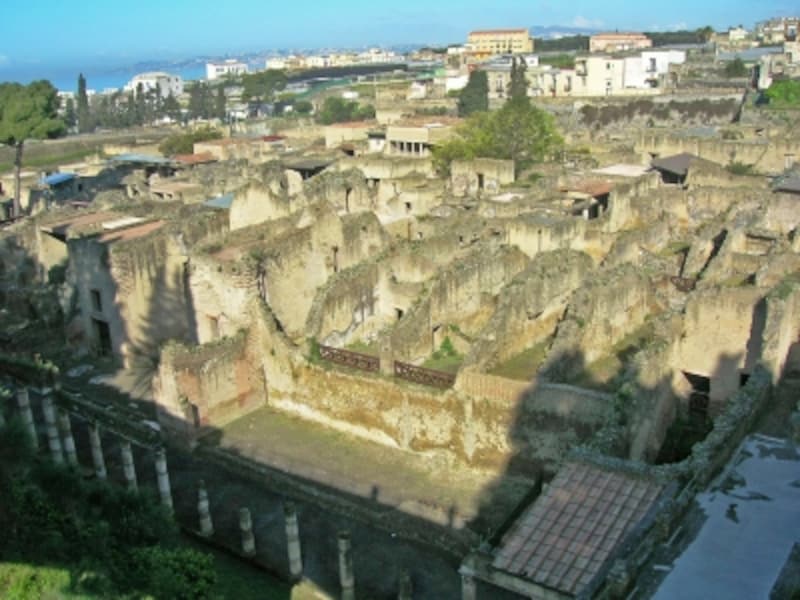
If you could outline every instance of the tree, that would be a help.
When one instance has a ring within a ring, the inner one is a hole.
[[[163,101],[162,108],[164,115],[175,121],[179,121],[181,114],[181,108],[179,103],[171,92]]]
[[[220,85],[217,90],[217,93],[214,104],[214,116],[220,120],[224,120],[227,114],[226,107],[226,100],[225,89],[223,85]]]
[[[284,90],[288,82],[285,72],[281,70],[268,70],[256,73],[242,75],[242,82],[243,88],[241,96],[244,101],[266,102],[272,99],[276,91]]]
[[[745,77],[749,74],[749,70],[743,61],[738,56],[734,60],[727,63],[724,70],[725,76],[729,78],[736,78]]]
[[[310,114],[313,110],[313,104],[306,100],[299,100],[294,102],[293,107],[294,112],[300,115],[306,115]]]
[[[87,82],[82,72],[78,78],[77,101],[77,109],[78,129],[79,133],[83,133],[90,132],[93,128],[87,91]]]
[[[66,101],[64,115],[64,121],[66,126],[71,130],[77,123],[77,116],[74,99],[70,97]]]
[[[222,134],[219,130],[209,127],[204,127],[188,133],[177,133],[166,138],[159,146],[159,151],[166,156],[173,156],[179,154],[189,154],[193,152],[194,143],[222,138]]]
[[[771,106],[792,108],[796,108],[800,107],[800,81],[787,79],[775,80],[766,91],[765,95],[768,99]]]
[[[66,130],[64,122],[59,118],[57,113],[59,102],[57,91],[49,81],[42,80],[33,82],[26,86],[12,83],[0,83],[0,142],[15,147],[15,190],[13,208],[15,217],[20,215],[20,175],[22,163],[24,141],[31,139],[39,139],[54,138],[64,134]]]
[[[468,84],[461,90],[458,100],[458,115],[464,117],[468,116],[474,112],[487,111],[489,107],[488,96],[488,79],[486,71],[473,71],[469,76]]]
[[[434,160],[439,171],[445,173],[449,171],[450,162],[457,159],[490,158],[512,160],[517,174],[532,164],[545,159],[562,145],[562,140],[556,129],[553,117],[548,113],[530,104],[517,100],[510,99],[499,111],[473,113],[457,131],[457,136],[434,149]]]
[[[696,33],[699,40],[703,43],[708,43],[712,39],[714,32],[714,28],[708,25],[707,26],[697,29]]]
[[[528,82],[526,74],[527,69],[527,65],[522,57],[516,58],[512,58],[512,63],[508,93],[508,102],[516,104],[530,105],[530,101],[528,95]]]
[[[352,101],[348,101],[336,96],[329,96],[324,102],[318,113],[317,118],[321,124],[329,124],[359,120],[366,120],[374,118],[375,114],[375,108],[371,105],[360,106],[357,102]]]

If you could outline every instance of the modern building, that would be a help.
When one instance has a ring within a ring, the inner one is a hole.
[[[469,55],[476,60],[484,60],[494,56],[506,54],[525,54],[533,52],[534,42],[527,28],[515,29],[478,30],[469,32],[467,46]]]
[[[617,52],[648,48],[652,47],[652,41],[643,34],[634,32],[613,32],[611,33],[602,33],[594,35],[590,37],[590,52]]]
[[[411,119],[387,126],[385,152],[389,155],[422,158],[430,158],[432,147],[445,141],[453,135],[454,126],[458,124],[461,120],[445,117],[435,119]]]
[[[124,88],[126,92],[136,91],[140,84],[145,93],[158,90],[162,98],[166,98],[170,95],[177,97],[183,94],[184,85],[181,77],[163,72],[147,72],[136,75],[126,84]]]
[[[758,39],[765,43],[781,43],[785,41],[796,41],[798,38],[798,32],[800,29],[800,17],[794,16],[792,17],[780,17],[757,23],[755,32]]]
[[[211,62],[206,64],[206,78],[209,80],[215,80],[227,76],[235,76],[247,73],[248,71],[248,67],[246,63],[233,59],[229,59],[223,62]]]

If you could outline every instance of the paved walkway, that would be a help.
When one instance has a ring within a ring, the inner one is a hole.
[[[659,600],[738,600],[767,599],[774,584],[795,543],[800,541],[800,451],[785,440],[757,434],[746,439],[728,471],[723,474],[721,487],[698,495],[697,500],[706,518],[695,538],[679,557],[653,597]]]
[[[254,412],[224,427],[219,445],[282,471],[352,494],[371,499],[383,505],[444,525],[460,529],[481,514],[480,526],[498,526],[533,485],[532,481],[507,477],[502,474],[483,473],[438,462],[431,457],[396,449],[354,438],[345,434],[281,414],[266,408]]]

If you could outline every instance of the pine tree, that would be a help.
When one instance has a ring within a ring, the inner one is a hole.
[[[82,72],[78,78],[77,101],[77,113],[78,129],[79,133],[84,133],[92,131],[94,127],[91,116],[87,90],[87,82]]]

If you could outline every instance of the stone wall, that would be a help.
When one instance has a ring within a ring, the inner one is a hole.
[[[175,343],[167,346],[162,353],[154,383],[154,391],[158,401],[158,417],[161,424],[189,441],[210,428],[217,428],[265,404],[267,395],[265,384],[259,370],[251,368],[253,357],[249,347],[252,343],[251,335],[243,331],[231,337],[224,338],[206,345],[190,347]]]
[[[755,171],[772,174],[782,173],[787,167],[787,156],[800,157],[800,141],[782,139],[742,140],[731,140],[679,137],[666,133],[656,133],[643,131],[636,143],[636,149],[641,152],[646,152],[663,157],[686,152],[722,165],[734,162],[752,165]]]
[[[435,331],[447,325],[455,325],[468,335],[477,333],[491,314],[493,298],[527,263],[527,258],[517,249],[505,247],[491,249],[483,248],[474,250],[470,255],[439,272],[430,289],[400,320],[391,333],[391,346],[396,356],[411,362],[419,361],[430,355],[435,348]]]
[[[548,354],[543,370],[547,377],[558,381],[567,380],[578,374],[587,366],[606,355],[615,344],[642,325],[647,317],[657,309],[651,283],[648,277],[633,265],[627,263],[615,269],[601,273],[585,282],[573,295],[569,302],[566,315],[558,327],[558,331]]]
[[[588,222],[579,218],[559,217],[548,215],[531,214],[522,216],[510,222],[507,229],[508,243],[516,246],[531,258],[542,252],[548,252],[562,249],[583,250],[585,245],[585,236]]]
[[[459,197],[474,195],[483,191],[491,194],[499,192],[501,186],[513,183],[515,179],[514,165],[513,161],[486,159],[474,159],[469,161],[461,160],[454,161],[451,165],[451,184],[453,195]]]
[[[562,317],[572,291],[578,287],[592,269],[593,263],[587,255],[569,250],[561,250],[539,254],[503,289],[498,298],[497,307],[489,321],[479,334],[464,362],[464,369],[484,371],[490,369],[551,336]]]
[[[388,158],[376,156],[362,156],[341,159],[333,167],[338,170],[345,171],[356,168],[361,171],[366,179],[371,180],[398,179],[414,174],[426,177],[436,175],[431,159],[407,158]]]

